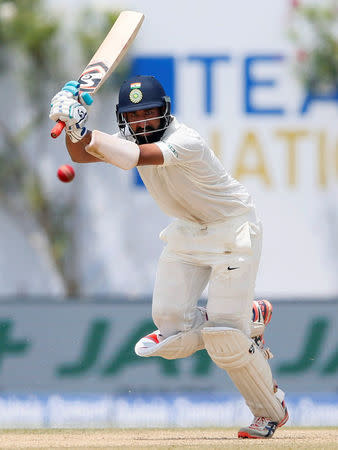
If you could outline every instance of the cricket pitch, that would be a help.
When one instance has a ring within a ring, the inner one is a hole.
[[[338,427],[319,428],[300,428],[286,427],[276,431],[273,439],[261,440],[237,439],[237,428],[204,428],[182,429],[178,428],[172,429],[46,429],[30,430],[2,430],[0,434],[0,449],[6,449],[79,449],[128,449],[133,448],[146,450],[151,449],[201,449],[240,448],[260,449],[264,448],[283,449],[301,448],[306,449],[338,449]]]

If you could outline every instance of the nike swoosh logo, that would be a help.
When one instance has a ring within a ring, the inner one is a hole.
[[[230,270],[235,270],[240,268],[238,267],[231,267],[229,265],[227,269]]]

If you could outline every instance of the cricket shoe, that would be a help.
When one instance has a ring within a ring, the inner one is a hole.
[[[164,340],[163,336],[158,329],[143,337],[137,342],[135,346],[135,350],[136,354],[140,356],[144,356],[145,352],[149,357],[149,350],[153,348],[159,344]],[[207,322],[208,318],[206,308],[201,306],[196,307],[200,310],[203,322]]]
[[[248,427],[244,427],[239,430],[238,434],[238,438],[259,439],[264,439],[271,438],[275,432],[277,428],[283,426],[287,421],[289,417],[287,407],[286,409],[284,398],[281,403],[284,409],[285,414],[283,418],[280,422],[273,422],[270,418],[262,417],[255,417],[252,423]],[[278,389],[277,384],[275,387],[277,391],[276,395],[284,397],[284,392]]]
[[[253,301],[252,318],[252,322],[259,322],[264,323],[265,326],[269,324],[271,320],[273,308],[271,304],[268,300],[262,299],[264,300],[258,300]],[[262,334],[252,338],[256,344],[262,351],[266,359],[272,359],[273,355],[271,351],[268,347],[265,347],[264,335]]]
[[[160,343],[163,338],[159,330],[155,330],[155,331],[145,336],[138,341],[137,345],[145,349],[151,348]]]
[[[271,304],[268,300],[264,299],[262,300],[257,300],[253,301],[252,317],[252,321],[255,322],[263,322],[266,326],[270,323],[272,315],[273,308]]]

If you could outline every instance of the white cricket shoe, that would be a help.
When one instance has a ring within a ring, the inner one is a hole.
[[[268,300],[264,299],[260,300],[254,300],[253,302],[252,317],[252,321],[264,322],[265,326],[269,324],[271,320],[273,309],[272,305],[271,304]]]
[[[269,418],[263,417],[255,417],[252,423],[248,427],[244,427],[239,430],[238,434],[238,438],[260,439],[261,438],[271,438],[275,432],[277,428],[283,426],[287,421],[289,417],[287,408],[283,399],[282,404],[284,408],[285,414],[283,418],[279,423],[273,421]],[[284,393],[275,385],[275,389],[284,395]]]
[[[136,352],[139,356],[143,356],[144,353],[158,345],[163,339],[159,331],[160,330],[155,330],[155,331],[141,338],[137,343],[135,347]]]
[[[266,438],[271,438],[276,430],[278,424],[270,419],[263,417],[255,417],[252,423],[248,427],[244,427],[239,430],[238,434],[238,438],[249,438],[253,439]]]
[[[138,356],[149,356],[149,350],[153,349],[157,346],[165,339],[158,329],[143,337],[136,343],[135,347],[135,351]],[[200,306],[196,307],[199,309],[206,322],[208,319],[205,307]]]

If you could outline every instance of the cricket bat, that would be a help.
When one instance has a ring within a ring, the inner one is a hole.
[[[126,53],[136,36],[142,24],[144,17],[143,13],[132,11],[122,11],[113,26],[100,46],[80,76],[78,80],[80,84],[79,89],[79,94],[86,93],[95,94],[102,85],[115,69],[118,65]],[[59,121],[51,131],[51,135],[54,139],[59,136],[65,126],[65,122]]]

